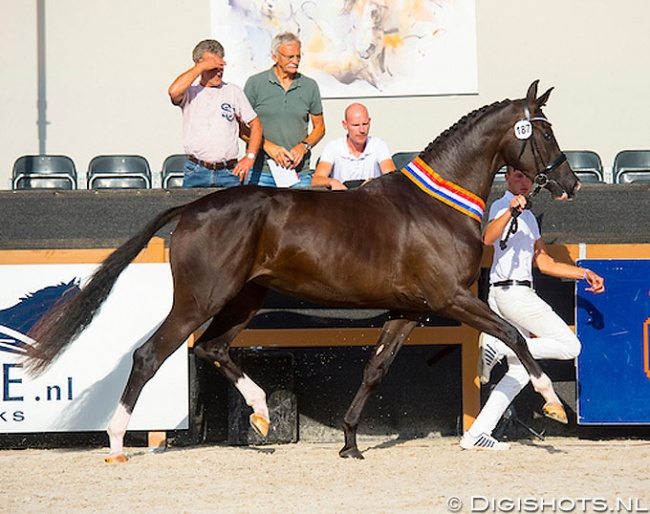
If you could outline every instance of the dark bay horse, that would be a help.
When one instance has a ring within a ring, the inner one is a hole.
[[[451,318],[497,337],[512,347],[530,374],[533,385],[544,397],[546,415],[565,422],[567,417],[550,381],[530,353],[522,336],[468,289],[478,276],[483,247],[480,221],[495,173],[506,163],[520,169],[559,200],[573,197],[580,185],[560,149],[542,109],[552,89],[537,98],[537,81],[532,83],[525,99],[501,101],[474,111],[439,136],[407,167],[376,179],[360,189],[342,192],[266,188],[249,186],[218,191],[186,205],[166,210],[109,256],[81,291],[50,311],[29,334],[37,343],[25,364],[33,373],[43,369],[88,325],[123,270],[161,227],[179,219],[171,240],[170,258],[174,287],[172,310],[151,337],[134,352],[132,370],[116,411],[108,427],[110,446],[109,462],[124,461],[123,440],[133,408],[145,384],[192,332],[211,318],[211,323],[195,344],[195,354],[212,362],[236,386],[252,409],[251,424],[262,436],[268,433],[269,415],[264,391],[234,364],[229,355],[230,343],[259,310],[269,289],[316,303],[346,308],[382,308],[391,312],[363,374],[362,383],[343,420],[345,443],[340,456],[362,458],[356,443],[357,426],[366,401],[379,384],[402,345],[422,316],[432,313]]]

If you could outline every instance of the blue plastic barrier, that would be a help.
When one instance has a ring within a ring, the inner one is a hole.
[[[650,423],[650,372],[649,349],[650,311],[650,260],[596,259],[579,260],[582,266],[591,269],[605,278],[606,291],[601,296],[585,291],[586,283],[580,280],[576,287],[576,332],[582,344],[582,350],[577,360],[577,411],[579,424],[594,425],[620,424],[625,425]]]

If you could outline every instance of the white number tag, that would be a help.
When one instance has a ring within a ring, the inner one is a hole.
[[[532,123],[528,120],[520,120],[515,124],[514,129],[515,134],[518,139],[523,140],[530,138],[532,134]]]

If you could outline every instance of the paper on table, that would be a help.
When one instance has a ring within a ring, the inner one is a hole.
[[[268,159],[268,163],[273,177],[276,183],[276,187],[289,187],[295,184],[300,182],[298,175],[295,170],[283,167],[276,164],[272,159]]]

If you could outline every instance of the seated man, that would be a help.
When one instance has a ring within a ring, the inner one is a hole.
[[[358,185],[370,179],[395,170],[388,147],[384,141],[369,135],[370,121],[369,113],[365,106],[359,103],[353,103],[346,108],[342,124],[347,134],[337,139],[330,141],[325,147],[316,168],[312,181],[312,186],[324,186],[334,190],[341,190],[348,189],[347,185]]]

